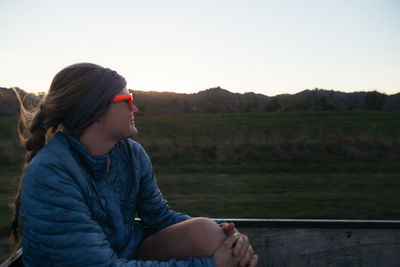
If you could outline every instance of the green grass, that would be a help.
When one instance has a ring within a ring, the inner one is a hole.
[[[13,201],[19,182],[19,180],[22,168],[20,164],[3,165],[3,163],[0,167],[1,178],[0,181],[0,229],[4,229],[9,226],[8,222],[11,216],[10,210],[11,210],[9,206]]]
[[[284,172],[268,173],[228,174],[222,173],[180,174],[158,174],[158,182],[161,190],[174,209],[185,212],[193,216],[223,217],[234,218],[316,218],[339,219],[400,219],[400,211],[397,207],[400,203],[397,196],[400,185],[399,173],[382,173],[378,172],[372,173],[304,173]]]
[[[10,246],[9,239],[9,231],[11,224],[12,210],[10,206],[13,203],[15,194],[18,187],[21,171],[22,165],[16,163],[14,164],[0,164],[0,171],[1,175],[0,184],[0,262],[4,261],[9,255]]]
[[[306,112],[298,113],[213,114],[140,117],[135,120],[140,133],[136,138],[147,150],[154,162],[163,162],[167,160],[177,161],[181,160],[201,163],[205,161],[230,162],[275,160],[301,160],[306,158],[316,160],[332,160],[398,158],[400,157],[400,121],[396,112]]]
[[[17,134],[17,118],[13,116],[8,116],[10,117],[0,117],[0,145],[7,145],[14,144],[18,143]]]
[[[394,137],[400,139],[400,123],[397,112],[364,112],[298,112],[278,113],[210,114],[140,117],[136,119],[139,130],[138,139],[146,142],[156,136],[161,140],[166,139],[187,143],[206,139],[210,141],[224,141],[228,137],[229,141],[238,142],[249,142],[259,144],[274,144],[278,142],[305,139],[318,140],[341,136],[359,137],[367,139],[384,138],[393,141]]]
[[[395,197],[400,181],[400,168],[398,162],[400,158],[400,127],[399,112],[363,112],[308,112],[229,114],[212,114],[140,117],[136,119],[139,134],[136,138],[145,148],[153,160],[161,190],[174,208],[196,216],[256,218],[337,218],[360,219],[400,219],[400,213],[396,207],[400,203]]]

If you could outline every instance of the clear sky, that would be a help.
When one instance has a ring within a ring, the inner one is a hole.
[[[116,70],[127,78],[129,89],[193,93],[212,87],[220,86],[233,92],[256,92],[271,96],[283,93],[294,93],[315,87],[346,92],[376,90],[389,94],[400,93],[400,0],[287,0],[265,1],[205,0],[114,1],[46,0],[0,0],[0,87],[19,87],[29,91],[47,91],[53,76],[65,66],[79,62],[92,62]]]

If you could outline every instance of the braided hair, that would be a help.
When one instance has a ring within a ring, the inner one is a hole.
[[[93,87],[103,74],[104,68],[98,65],[90,63],[78,63],[65,68],[55,75],[48,91],[42,98],[38,105],[31,110],[27,110],[23,104],[23,100],[16,90],[15,92],[20,105],[20,117],[18,131],[18,135],[22,144],[26,150],[24,171],[35,156],[45,145],[49,139],[59,128],[63,126],[63,121],[70,112],[73,107],[79,102],[81,98],[88,94],[89,90]],[[14,211],[11,228],[11,237],[12,251],[14,251],[20,246],[19,219],[20,196],[23,180],[23,176],[21,176],[20,183],[13,207]],[[78,138],[83,133],[81,130],[75,131],[72,129],[66,129],[71,134]]]

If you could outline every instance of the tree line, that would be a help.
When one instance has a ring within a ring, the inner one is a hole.
[[[150,92],[135,90],[130,90],[135,98],[135,104],[139,109],[141,115],[164,114],[222,113],[241,112],[275,112],[298,111],[340,111],[363,110],[400,110],[400,94],[388,95],[377,91],[345,93],[336,91],[315,88],[311,90],[305,90],[296,94],[283,94],[270,97],[262,94],[248,93],[243,94],[233,93],[219,87],[215,87],[191,94],[184,94],[168,92]],[[14,91],[16,89],[24,99],[27,105],[33,105],[39,102],[43,94],[32,94],[18,88],[0,88],[0,115],[13,115],[17,114],[19,109],[17,100]]]

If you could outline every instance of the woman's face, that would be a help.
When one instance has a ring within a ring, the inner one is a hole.
[[[127,101],[122,101],[112,102],[109,107],[105,114],[97,121],[101,124],[103,133],[113,140],[119,140],[127,138],[137,134],[137,130],[135,126],[134,117],[134,113],[138,109],[133,105],[133,111],[130,110],[130,104],[127,99]],[[122,95],[129,94],[128,89],[124,87],[117,95]]]

